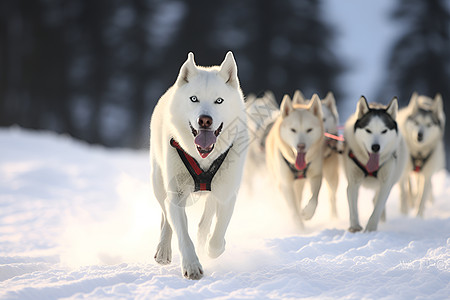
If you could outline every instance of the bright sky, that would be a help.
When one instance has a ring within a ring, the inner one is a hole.
[[[348,0],[342,1],[324,0],[325,14],[329,19],[331,24],[335,25],[338,32],[337,39],[338,49],[335,50],[350,68],[341,80],[342,89],[345,95],[344,104],[340,106],[340,119],[345,120],[354,112],[359,96],[364,95],[370,101],[375,101],[378,94],[377,90],[383,84],[389,51],[400,29],[399,24],[390,19],[390,15],[395,6],[396,2],[389,0]]]

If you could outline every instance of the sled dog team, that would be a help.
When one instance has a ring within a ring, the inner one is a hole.
[[[439,94],[433,99],[414,93],[407,107],[399,111],[397,98],[393,98],[387,106],[368,102],[363,96],[358,100],[355,113],[346,121],[344,129],[344,141],[338,135],[339,118],[333,94],[329,93],[322,101],[316,93],[308,100],[297,90],[292,97],[285,95],[279,108],[271,92],[266,92],[263,97],[249,96],[245,103],[238,77],[237,66],[232,53],[228,52],[221,66],[205,67],[197,66],[191,52],[181,68],[175,82],[160,99],[154,110],[151,121],[150,150],[151,178],[154,194],[162,209],[161,233],[154,260],[161,264],[170,264],[172,257],[171,241],[174,232],[177,239],[181,258],[182,276],[191,279],[200,279],[204,273],[189,233],[185,208],[196,196],[205,200],[205,208],[198,227],[197,249],[215,259],[225,251],[225,234],[232,215],[245,164],[247,169],[256,168],[264,162],[287,204],[293,219],[300,227],[314,215],[318,202],[318,196],[323,178],[330,191],[330,211],[336,217],[336,194],[339,178],[339,164],[341,159],[348,182],[347,193],[350,217],[350,232],[362,231],[358,215],[358,192],[361,185],[375,189],[374,208],[364,231],[374,231],[384,214],[385,203],[394,184],[399,182],[401,194],[401,212],[405,213],[416,207],[418,216],[423,216],[425,203],[432,198],[431,176],[444,165],[443,133],[445,124],[442,99]],[[312,196],[303,204],[303,191],[306,181],[310,184]],[[265,118],[253,118],[261,109],[266,109]],[[249,130],[257,137],[249,144]]]

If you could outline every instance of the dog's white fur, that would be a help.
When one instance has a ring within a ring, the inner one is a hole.
[[[338,151],[342,151],[342,143],[326,137],[324,139],[325,148],[324,149],[323,178],[327,184],[330,193],[329,197],[330,203],[330,212],[332,217],[337,217],[336,196],[339,180],[339,155]],[[332,92],[328,92],[325,98],[321,99],[324,127],[324,131],[334,135],[338,135],[338,131],[339,117],[335,100],[335,98]],[[310,99],[306,99],[299,89],[294,94],[293,99],[293,103],[301,104],[305,104],[309,103]]]
[[[151,121],[150,153],[151,179],[154,193],[162,209],[161,234],[155,257],[156,261],[161,264],[170,264],[172,253],[171,248],[172,230],[174,230],[178,240],[179,249],[181,254],[182,274],[189,279],[200,279],[203,275],[203,270],[188,232],[188,226],[185,208],[189,199],[201,195],[205,198],[205,209],[199,225],[198,236],[199,247],[205,247],[208,255],[214,258],[222,254],[225,248],[225,233],[234,209],[235,202],[242,175],[248,138],[243,97],[237,74],[237,67],[232,53],[228,52],[221,66],[201,67],[196,65],[193,54],[189,53],[188,58],[181,68],[176,82],[160,99],[154,110]],[[192,193],[194,189],[194,182],[176,151],[169,143],[171,138],[175,139],[188,154],[197,160],[203,170],[208,170],[213,161],[233,145],[219,170],[213,179],[211,192],[203,191]],[[200,156],[194,143],[194,137],[189,123],[198,130],[197,118],[205,114],[212,117],[212,129],[217,129],[222,122],[224,128],[217,138],[213,151],[205,159]],[[215,215],[216,219],[214,228],[210,234],[212,220]],[[190,97],[195,95],[199,101],[194,103]],[[222,103],[215,102],[220,98],[224,99]]]
[[[275,122],[268,135],[266,141],[266,162],[269,170],[275,180],[276,184],[282,193],[287,203],[293,218],[300,228],[303,228],[303,219],[307,220],[313,217],[318,201],[318,194],[321,186],[322,178],[323,150],[323,135],[324,131],[322,119],[322,111],[319,97],[314,95],[309,105],[293,104],[289,96],[285,95],[281,104],[279,116]],[[307,172],[307,178],[294,180],[292,173],[285,161],[284,158],[293,165],[297,155],[298,148],[300,144],[304,144],[306,153],[305,160],[309,165]],[[306,180],[310,181],[312,196],[307,205],[302,209],[302,198],[303,190]]]
[[[419,172],[415,172],[412,159],[408,159],[406,168],[400,184],[401,196],[401,212],[407,214],[410,209],[415,208],[417,216],[423,217],[424,209],[426,200],[432,198],[432,185],[431,178],[434,173],[445,166],[445,158],[443,138],[445,123],[445,116],[443,106],[442,96],[438,93],[434,99],[413,93],[408,106],[399,111],[398,122],[403,134],[410,153],[411,157],[428,157],[428,158]],[[429,112],[429,114],[419,114],[419,108]],[[439,124],[434,124],[433,117],[441,123]],[[412,188],[416,186],[417,192],[413,193]],[[419,131],[422,137],[421,141],[418,140]]]
[[[348,182],[347,194],[348,198],[350,219],[350,226],[349,231],[354,232],[362,230],[359,221],[357,201],[359,189],[362,184],[376,191],[374,199],[374,208],[364,231],[373,231],[377,230],[378,222],[385,208],[385,204],[390,193],[391,189],[400,178],[405,165],[408,151],[404,140],[399,130],[386,130],[386,126],[380,118],[373,118],[367,126],[367,128],[354,130],[354,126],[357,121],[369,112],[369,106],[365,98],[361,97],[357,105],[356,113],[351,116],[347,121],[345,125],[344,135],[346,144],[343,159],[344,167]],[[377,177],[365,177],[363,172],[349,156],[349,151],[352,150],[358,161],[364,164],[369,160],[369,154],[371,147],[375,143],[380,144],[379,168]],[[395,121],[398,109],[398,103],[395,97],[387,107],[371,103],[370,108],[384,109]],[[371,133],[368,132],[364,129],[369,129]]]
[[[244,176],[247,180],[246,182],[252,191],[252,179],[255,173],[262,172],[266,172],[265,163],[265,141],[267,137],[267,131],[269,126],[271,126],[279,114],[279,108],[274,95],[271,91],[266,91],[263,96],[257,97],[252,94],[248,95],[245,102],[247,117],[250,139],[252,142],[250,143],[245,164],[244,172]]]

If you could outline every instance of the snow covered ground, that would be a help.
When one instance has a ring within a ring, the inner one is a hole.
[[[400,216],[399,211],[398,190],[394,188],[387,205],[388,221],[379,225],[379,232],[352,234],[346,231],[348,215],[345,194],[345,178],[341,179],[338,202],[339,219],[330,219],[325,189],[322,194],[316,214],[303,233],[296,232],[288,219],[284,202],[264,174],[255,174],[253,181],[245,179],[227,235],[227,251],[216,260],[201,258],[206,275],[199,281],[188,281],[181,276],[177,250],[171,265],[164,267],[157,265],[153,259],[159,233],[160,209],[150,190],[148,156],[146,151],[113,150],[92,146],[52,133],[14,129],[0,129],[0,299],[96,299],[100,298],[145,299],[171,298],[186,299],[218,298],[223,299],[337,298],[358,299],[410,299],[414,298],[449,299],[450,288],[450,177],[443,172],[434,177],[435,204],[427,206],[424,219]],[[361,222],[365,224],[372,208],[370,191],[362,191],[360,198]],[[200,202],[189,208],[191,235],[195,241],[195,230],[202,206]]]

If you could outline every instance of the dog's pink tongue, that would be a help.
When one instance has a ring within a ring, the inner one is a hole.
[[[369,159],[367,163],[366,168],[368,172],[373,172],[377,170],[378,170],[379,166],[379,154],[377,153],[369,153]]]
[[[214,133],[214,131],[208,130],[199,130],[199,132],[197,136],[195,138],[194,143],[198,146],[205,149],[208,148],[213,145],[216,141],[216,137]]]
[[[298,152],[297,155],[295,163],[295,165],[298,170],[302,170],[306,168],[305,153],[306,152]]]

